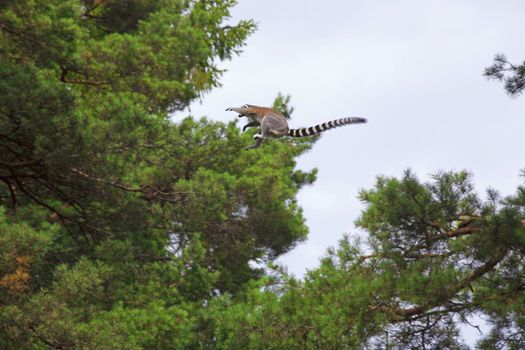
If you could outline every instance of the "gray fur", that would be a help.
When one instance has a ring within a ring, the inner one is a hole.
[[[239,113],[238,117],[247,117],[249,121],[242,129],[244,131],[250,127],[259,127],[258,133],[254,135],[256,143],[244,149],[252,149],[260,146],[264,139],[269,138],[277,138],[285,136],[296,137],[303,137],[318,134],[329,129],[351,124],[362,123],[367,123],[366,119],[356,117],[344,118],[333,120],[307,128],[293,129],[289,129],[286,118],[280,113],[269,108],[260,107],[246,104],[240,107],[231,107],[226,109],[226,111],[233,111]]]

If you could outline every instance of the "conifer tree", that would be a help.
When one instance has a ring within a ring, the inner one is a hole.
[[[502,54],[497,54],[494,59],[494,63],[485,69],[484,74],[487,78],[504,82],[504,89],[510,96],[515,97],[520,95],[525,88],[525,62],[519,65],[509,62],[506,56]]]
[[[215,306],[221,310],[216,326],[216,336],[223,349],[236,348],[297,349],[467,349],[459,334],[459,327],[471,316],[481,314],[490,318],[493,327],[490,334],[478,343],[478,349],[520,349],[524,343],[523,331],[525,303],[525,189],[520,187],[516,195],[502,199],[493,191],[489,191],[487,200],[483,200],[474,190],[469,173],[437,173],[429,183],[423,183],[408,170],[401,179],[379,177],[373,189],[361,191],[360,197],[366,207],[356,224],[370,235],[367,242],[345,238],[323,258],[320,266],[310,271],[302,282],[281,271],[254,286],[242,302],[226,298],[220,303],[215,300]]]
[[[298,190],[315,179],[315,172],[296,171],[294,158],[310,148],[311,140],[293,145],[287,142],[269,144],[270,151],[242,152],[252,135],[240,133],[234,122],[226,124],[204,119],[169,120],[170,113],[180,111],[212,88],[218,87],[221,75],[220,62],[235,56],[255,26],[251,20],[228,23],[233,0],[132,0],[128,1],[100,0],[19,0],[0,2],[0,290],[0,348],[99,349],[148,349],[201,348],[211,339],[204,306],[216,293],[237,293],[247,281],[262,274],[252,263],[272,260],[306,237],[306,227],[295,197]]]

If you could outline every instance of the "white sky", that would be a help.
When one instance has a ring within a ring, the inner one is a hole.
[[[248,40],[243,53],[223,66],[228,69],[222,79],[223,86],[206,95],[202,101],[191,106],[192,115],[224,121],[233,120],[237,116],[224,111],[225,107],[246,104],[271,105],[278,92],[291,95],[295,109],[290,127],[310,126],[320,122],[346,116],[360,116],[369,119],[369,124],[344,127],[326,132],[311,152],[298,159],[299,169],[319,168],[318,181],[300,191],[298,198],[310,230],[309,239],[278,260],[294,274],[301,277],[306,270],[318,266],[320,257],[346,233],[357,233],[353,223],[365,207],[356,199],[359,189],[371,188],[377,175],[400,176],[408,166],[422,179],[439,170],[470,170],[474,173],[477,190],[482,193],[490,186],[505,195],[512,194],[521,181],[519,170],[525,168],[523,153],[525,142],[525,96],[512,99],[505,94],[501,82],[487,81],[482,75],[483,69],[491,64],[495,53],[505,53],[511,62],[520,63],[525,59],[525,1],[453,0],[350,1],[265,0],[242,0],[232,11],[233,21],[252,18],[258,23],[258,29]]]

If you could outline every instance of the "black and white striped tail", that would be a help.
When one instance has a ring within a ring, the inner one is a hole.
[[[351,124],[366,123],[367,121],[366,119],[357,117],[349,117],[347,118],[342,118],[334,120],[306,128],[294,129],[290,129],[288,132],[288,136],[293,137],[303,137],[312,135],[317,134],[330,129],[342,126]]]

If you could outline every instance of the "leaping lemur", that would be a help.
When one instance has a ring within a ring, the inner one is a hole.
[[[252,149],[260,146],[264,139],[269,138],[277,138],[286,136],[295,137],[302,137],[309,136],[320,133],[329,129],[351,124],[366,123],[367,119],[356,117],[350,117],[333,120],[307,128],[293,129],[289,128],[286,118],[280,113],[270,108],[246,104],[240,107],[230,107],[225,110],[239,113],[238,117],[248,117],[249,123],[243,126],[242,132],[251,127],[259,127],[259,132],[253,136],[256,141],[253,145],[247,147],[244,149]]]

